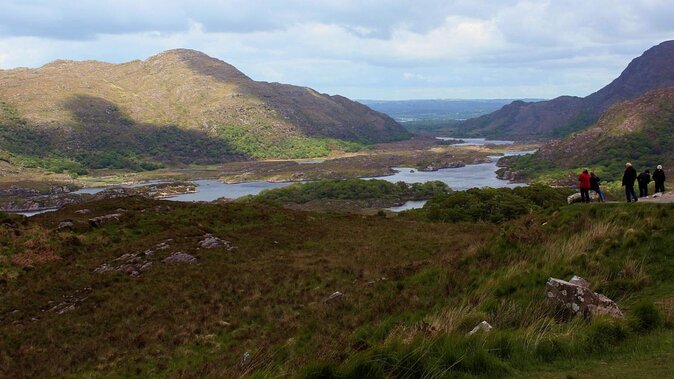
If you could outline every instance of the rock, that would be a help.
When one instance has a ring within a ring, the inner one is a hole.
[[[96,217],[88,220],[91,227],[100,227],[110,222],[115,221],[119,221],[119,219],[122,215],[118,213],[114,213],[116,214],[112,214]]]
[[[590,288],[590,284],[588,281],[581,277],[574,275],[568,282],[588,289]]]
[[[74,228],[74,224],[72,221],[68,220],[65,221],[61,222],[60,222],[56,229],[56,231],[72,231]]]
[[[653,194],[652,197],[653,198],[657,198],[662,196],[664,194],[661,192],[657,192]]]
[[[247,350],[243,355],[239,363],[240,366],[242,367],[246,365],[250,362],[251,358],[251,356],[249,352]]]
[[[343,293],[336,291],[322,301],[324,302],[328,302],[342,297],[343,295]]]
[[[206,234],[201,238],[205,238],[198,243],[201,248],[208,249],[219,248],[224,247],[228,252],[235,248],[231,242],[223,240],[217,237],[210,234]]]
[[[439,169],[454,168],[458,168],[465,167],[466,163],[463,161],[448,162],[444,161],[439,161],[441,162],[433,162],[429,164],[425,167],[420,169],[419,171],[430,172],[434,171],[438,171]]]
[[[193,264],[197,262],[197,258],[189,254],[188,254],[181,252],[175,252],[163,260],[164,262],[169,263],[184,263]]]
[[[82,214],[86,214],[90,213],[90,210],[88,209],[82,209],[75,211],[75,213]]]
[[[481,331],[484,332],[488,332],[492,330],[493,328],[488,322],[483,320],[471,330],[468,334],[468,335],[472,335],[476,333]]]
[[[612,300],[605,296],[594,292],[589,289],[589,282],[579,277],[575,276],[570,280],[574,280],[574,283],[554,278],[549,278],[546,285],[546,292],[549,300],[563,306],[571,311],[575,314],[581,314],[587,317],[603,315],[619,318],[623,318],[624,314]]]
[[[581,202],[581,197],[580,193],[575,193],[567,197],[567,203],[570,204],[577,203]],[[590,200],[593,201],[599,201],[599,197],[597,193],[591,190],[590,195]]]

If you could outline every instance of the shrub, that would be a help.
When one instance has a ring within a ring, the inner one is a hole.
[[[628,337],[627,329],[621,321],[610,319],[595,319],[589,329],[585,341],[585,349],[589,352],[600,352],[605,351],[623,341]]]
[[[660,327],[663,323],[662,317],[660,312],[654,304],[649,302],[643,302],[636,305],[632,310],[629,319],[629,324],[632,330],[638,333],[647,333]]]

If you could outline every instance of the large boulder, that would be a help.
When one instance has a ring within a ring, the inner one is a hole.
[[[548,279],[546,287],[546,291],[548,299],[568,309],[575,314],[581,314],[587,317],[605,315],[618,318],[623,318],[624,314],[613,301],[604,295],[593,292],[589,287],[589,282],[579,277],[575,276],[569,281],[553,278]]]
[[[581,202],[581,194],[579,193],[575,193],[567,197],[567,202],[568,204],[579,203]],[[599,196],[596,192],[592,191],[590,191],[590,200],[595,202],[600,200]]]

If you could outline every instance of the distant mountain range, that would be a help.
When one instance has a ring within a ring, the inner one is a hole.
[[[583,129],[595,123],[601,114],[612,105],[622,101],[636,98],[651,90],[674,86],[674,41],[667,41],[649,49],[630,63],[620,76],[598,91],[584,98],[568,96],[559,97],[548,101],[534,102],[516,101],[492,113],[465,121],[453,130],[456,135],[472,135],[516,139],[541,139],[558,138]]]
[[[386,114],[392,117],[397,121],[403,123],[408,122],[454,120],[464,120],[486,114],[494,111],[514,101],[516,99],[426,99],[422,100],[395,100],[391,101],[381,100],[357,100],[375,110]],[[541,99],[528,99],[525,101],[537,101]]]
[[[321,94],[309,88],[276,83],[258,82],[251,79],[231,65],[197,51],[179,49],[164,52],[146,60],[115,64],[93,61],[56,61],[36,69],[24,68],[0,71],[0,160],[16,159],[39,165],[70,165],[98,168],[150,168],[157,163],[208,163],[251,158],[294,158],[326,155],[333,148],[347,149],[365,144],[405,139],[410,135],[392,118],[344,97]]]

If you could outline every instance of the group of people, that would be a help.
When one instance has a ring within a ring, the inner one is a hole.
[[[652,175],[648,169],[640,174],[633,168],[631,163],[627,162],[622,180],[622,184],[625,188],[627,202],[638,201],[639,197],[648,197],[648,186],[651,181],[655,182],[655,192],[665,192],[665,174],[661,165],[657,166]],[[578,177],[581,199],[582,202],[590,203],[590,190],[594,191],[601,202],[605,201],[605,197],[600,188],[600,183],[601,179],[588,169],[584,169]],[[637,198],[634,187],[636,181],[638,184],[640,194]]]
[[[600,188],[599,184],[601,180],[594,172],[588,173],[588,169],[584,169],[578,178],[579,180],[579,185],[581,196],[581,201],[589,203],[590,201],[590,190],[594,191],[598,195],[600,203],[605,201],[605,197],[603,193]]]
[[[635,192],[634,187],[635,180],[638,184],[639,190],[639,197],[648,197],[648,185],[651,181],[655,182],[655,193],[659,192],[664,193],[665,189],[664,185],[666,177],[661,164],[658,166],[651,176],[649,169],[637,175],[637,171],[633,168],[631,163],[628,162],[625,169],[622,180],[622,184],[625,188],[627,202],[638,201],[638,198]]]

